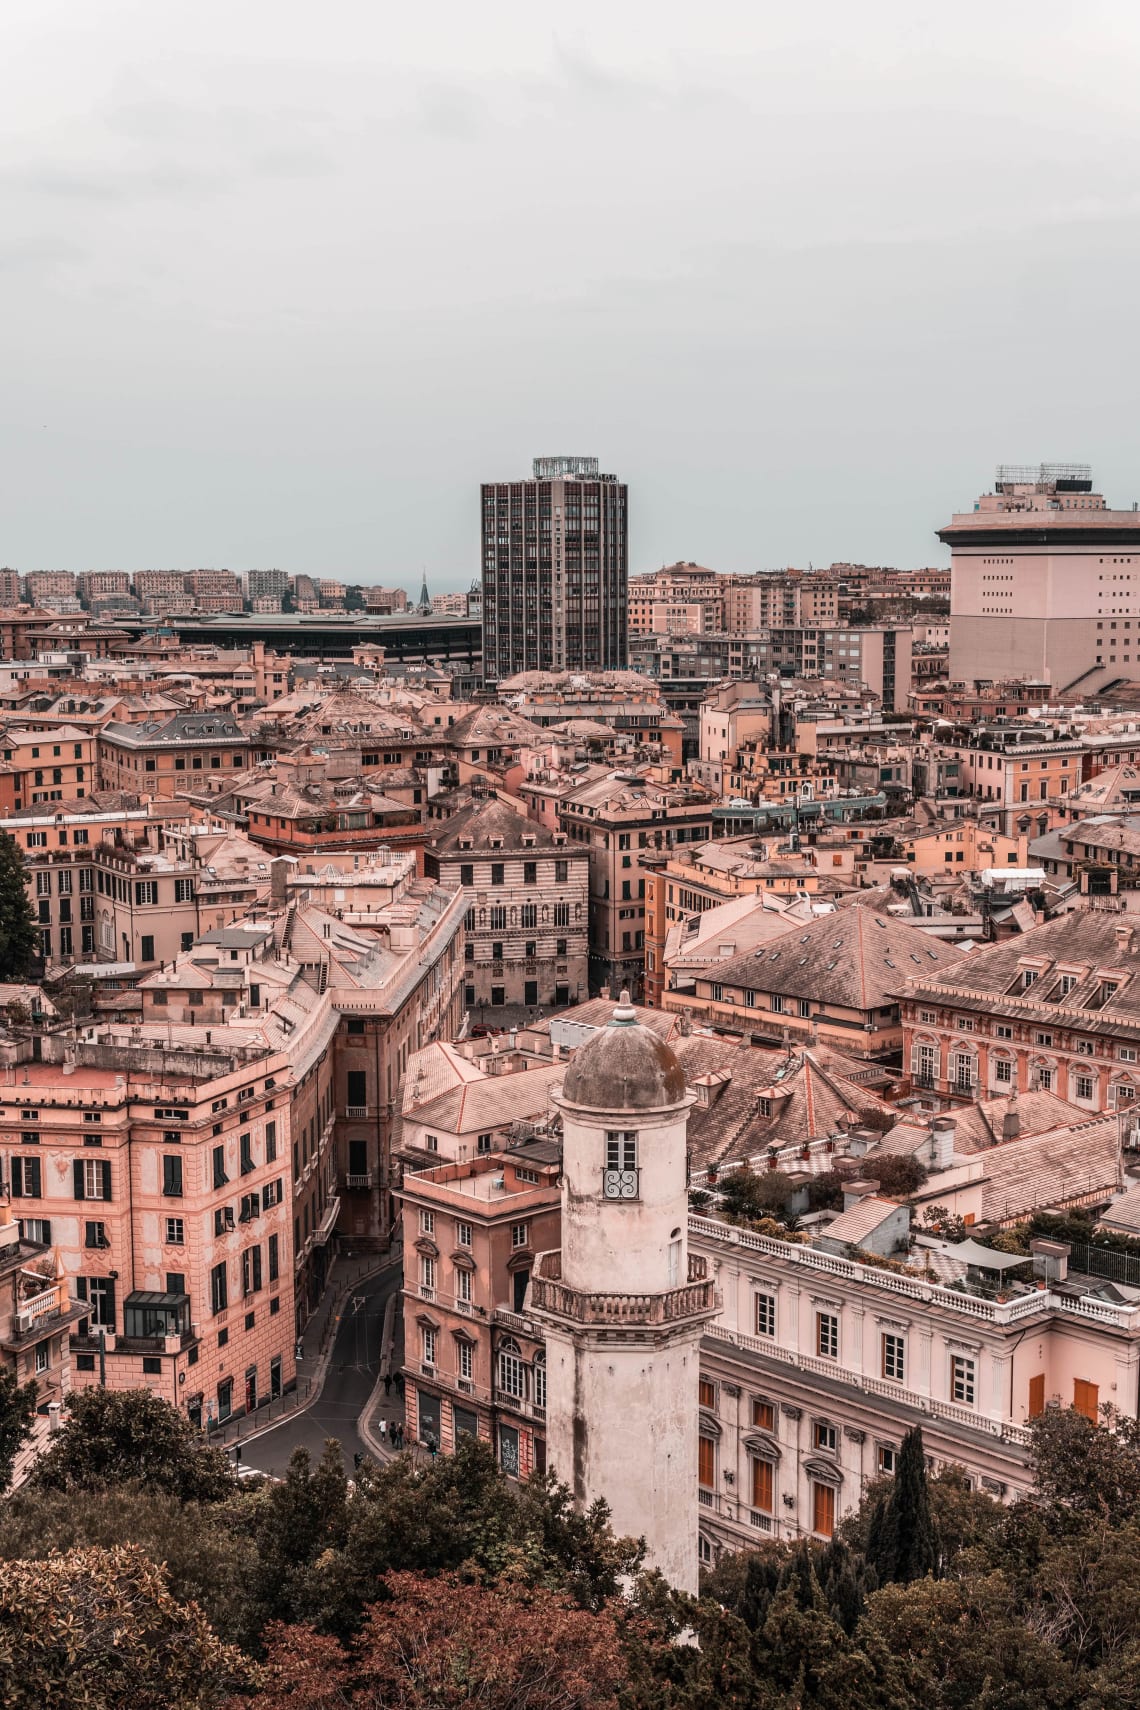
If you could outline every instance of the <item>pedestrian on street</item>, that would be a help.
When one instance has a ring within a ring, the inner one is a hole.
[[[379,1421],[379,1434],[382,1441],[386,1438],[387,1430],[387,1423],[382,1417]]]

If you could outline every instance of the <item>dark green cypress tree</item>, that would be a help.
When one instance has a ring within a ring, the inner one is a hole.
[[[856,1554],[838,1538],[832,1540],[820,1553],[816,1568],[817,1577],[831,1616],[849,1637],[853,1635],[863,1611],[867,1595],[878,1588],[875,1572],[866,1558]]]
[[[937,1572],[939,1557],[938,1540],[930,1506],[921,1429],[917,1427],[907,1433],[902,1442],[895,1476],[889,1492],[879,1502],[869,1528],[867,1558],[881,1586],[891,1582],[906,1584]]]
[[[26,886],[24,861],[18,846],[10,836],[0,833],[0,983],[19,983],[27,979],[31,972],[39,951],[38,933]]]

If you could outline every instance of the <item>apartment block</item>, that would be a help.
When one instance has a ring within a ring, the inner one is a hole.
[[[51,609],[58,606],[60,601],[70,601],[76,599],[76,578],[72,571],[31,571],[24,576],[24,585],[28,601],[31,605]]]
[[[83,1310],[73,1302],[58,1257],[45,1242],[24,1234],[9,1205],[0,1206],[0,1359],[20,1385],[35,1382],[37,1409],[30,1440],[18,1453],[13,1471],[14,1482],[20,1484],[36,1454],[45,1446],[53,1424],[71,1389],[72,1372],[70,1332]]]
[[[588,974],[590,858],[588,851],[570,841],[564,831],[553,832],[497,799],[458,814],[435,829],[424,853],[424,873],[450,887],[461,886],[466,900],[464,1004],[492,1021],[505,1010],[534,1012],[540,1007],[562,1007],[586,995]]]
[[[196,609],[203,612],[240,613],[244,607],[240,580],[233,572],[226,570],[201,569],[187,573],[186,585],[194,600]]]
[[[1091,470],[1085,465],[1043,464],[1034,469],[999,465],[994,490],[978,499],[971,511],[956,514],[937,534],[951,549],[951,621],[949,671],[955,681],[1024,679],[1049,683],[1055,695],[1080,685],[1087,694],[1135,674],[1130,668],[1140,663],[1140,512],[1108,509],[1103,495],[1094,492]]]
[[[1129,917],[1090,908],[1063,915],[1024,934],[977,949],[957,965],[914,975],[899,984],[906,1064],[915,1086],[956,1101],[1014,1090],[1052,1092],[1089,1113],[1131,1110],[1140,1095],[1140,1007],[1137,1002],[1140,967],[1140,939]]]
[[[55,1249],[83,1314],[75,1324],[71,1348],[74,1382],[125,1388],[152,1387],[202,1425],[252,1407],[292,1382],[295,1326],[288,1198],[289,1103],[285,1055],[196,1030],[189,1038],[134,1040],[127,1029],[84,1040],[55,1062],[25,1062],[11,1087],[0,1088],[0,1131],[12,1207],[25,1237]]]
[[[157,796],[172,796],[193,791],[219,794],[232,783],[235,772],[242,772],[250,763],[251,739],[231,715],[223,713],[185,713],[157,722],[130,724],[115,722],[107,724],[98,738],[98,759],[101,788]]]
[[[406,1174],[401,1192],[405,1262],[404,1321],[406,1427],[408,1439],[452,1451],[463,1433],[490,1443],[504,1472],[519,1479],[546,1468],[546,1370],[544,1333],[528,1314],[529,1286],[537,1255],[557,1244],[560,1226],[560,1147],[542,1140],[498,1153]]]
[[[627,665],[628,498],[626,485],[611,474],[600,474],[595,458],[536,458],[530,480],[484,484],[481,496],[484,679],[491,685],[526,669],[592,671],[623,668]]]
[[[627,989],[634,997],[642,993],[645,969],[646,898],[655,859],[684,845],[703,842],[711,836],[713,795],[699,787],[666,781],[659,769],[646,768],[628,772],[612,772],[566,790],[558,804],[559,821],[571,842],[588,849],[590,861],[589,932],[591,992]]]

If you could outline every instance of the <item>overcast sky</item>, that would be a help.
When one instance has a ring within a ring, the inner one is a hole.
[[[398,6],[369,0],[38,0],[6,9],[0,71],[0,564],[32,567],[267,566],[418,586],[463,587],[478,570],[478,482],[522,476],[535,454],[588,453],[630,482],[632,570],[686,557],[731,572],[844,558],[908,566],[943,561],[932,531],[989,485],[996,461],[1089,460],[1111,503],[1140,499],[1137,432],[1140,9],[1131,4],[815,2],[811,4],[468,0]]]

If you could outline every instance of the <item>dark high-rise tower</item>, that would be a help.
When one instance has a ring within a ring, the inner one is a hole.
[[[597,459],[570,457],[535,458],[532,479],[482,486],[482,558],[484,677],[490,685],[523,670],[599,671],[627,666],[628,488],[613,475],[598,473]]]

